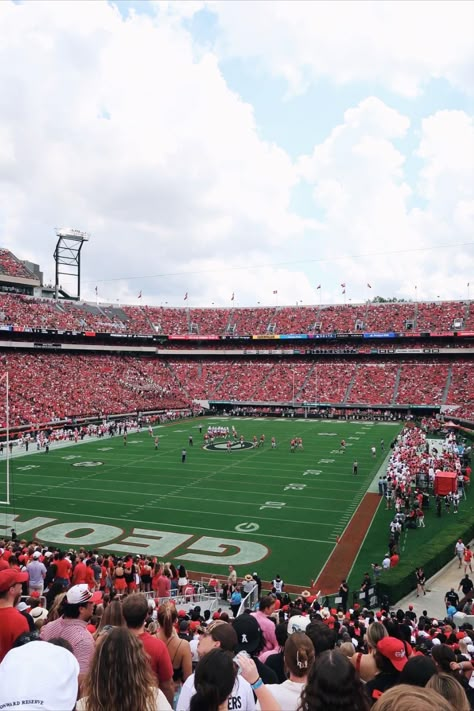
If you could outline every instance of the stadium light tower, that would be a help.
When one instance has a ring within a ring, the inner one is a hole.
[[[85,242],[89,241],[90,235],[85,232],[71,228],[56,228],[55,231],[58,239],[54,253],[55,265],[55,299],[58,299],[60,292],[62,297],[65,297],[76,300],[80,300],[80,260],[82,247]],[[76,280],[76,295],[71,295],[64,291],[60,285],[60,275],[73,276]]]

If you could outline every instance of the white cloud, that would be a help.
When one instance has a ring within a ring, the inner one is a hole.
[[[374,83],[406,96],[415,96],[431,78],[444,78],[463,90],[472,92],[474,88],[472,70],[473,53],[472,30],[474,23],[474,5],[463,0],[432,2],[417,0],[410,2],[355,1],[351,0],[309,2],[304,0],[270,2],[226,0],[222,2],[209,2],[207,6],[217,14],[220,28],[218,44],[220,55],[255,58],[272,76],[285,78],[291,93],[304,92],[313,80],[326,76],[338,84],[361,81]]]
[[[328,138],[315,148],[311,156],[303,156],[298,163],[302,178],[313,186],[315,203],[325,214],[325,232],[328,237],[324,252],[329,261],[338,260],[340,254],[373,255],[363,258],[338,262],[339,266],[334,268],[361,298],[367,280],[383,294],[413,298],[416,284],[419,298],[433,298],[439,294],[452,298],[465,296],[465,286],[473,269],[472,249],[461,252],[462,257],[456,262],[460,250],[433,249],[438,246],[472,242],[473,227],[473,125],[468,116],[460,111],[442,111],[423,120],[416,154],[422,161],[417,185],[411,186],[407,181],[405,157],[395,145],[397,140],[405,137],[409,129],[409,119],[371,96],[345,113],[344,123],[334,128]]]
[[[277,289],[279,303],[311,302],[319,299],[313,288],[323,281],[325,300],[341,300],[339,281],[347,281],[350,296],[363,299],[367,280],[383,295],[412,296],[415,283],[420,295],[465,296],[461,286],[472,279],[472,249],[458,263],[445,252],[341,260],[341,255],[414,249],[473,240],[472,122],[463,111],[440,111],[421,122],[415,156],[404,155],[403,147],[412,143],[419,126],[375,96],[347,108],[342,122],[312,152],[294,163],[280,146],[264,139],[263,127],[257,128],[252,106],[228,88],[215,53],[197,46],[181,22],[203,6],[160,2],[156,16],[132,13],[125,19],[110,3],[4,2],[0,4],[0,225],[3,245],[41,265],[48,279],[53,275],[54,226],[69,225],[92,232],[91,242],[83,249],[83,295],[93,298],[96,283],[103,300],[135,301],[140,290],[146,303],[181,303],[186,290],[192,305],[228,304],[233,291],[239,304],[274,303],[273,290]],[[292,3],[293,16],[285,3],[223,3],[213,5],[223,24],[235,15],[235,37],[226,30],[219,39],[245,58],[260,37],[266,60],[296,83],[314,79],[317,59],[323,74],[334,70],[337,81],[359,80],[366,68],[392,83],[395,69],[402,85],[409,75],[416,90],[434,72],[432,60],[410,75],[413,65],[401,58],[402,72],[388,50],[397,44],[383,24],[395,6],[358,4],[362,20],[370,10],[376,19],[351,34],[348,28],[354,20],[352,5],[346,5],[336,33],[336,9],[323,3]],[[459,54],[452,53],[449,41],[435,59],[458,82],[465,55],[463,30],[459,39]],[[292,196],[302,182],[309,185],[315,200],[301,216],[292,206]],[[415,178],[407,169],[408,157],[422,164]],[[330,32],[336,49],[347,43],[347,51],[335,61]],[[315,31],[315,45],[324,56],[311,55],[310,32]],[[371,51],[354,56],[356,39]],[[415,43],[408,27],[407,46],[413,54]],[[462,9],[451,3],[454,25]],[[324,16],[306,17],[306,5]],[[394,36],[405,10],[401,2],[400,18],[394,20]],[[422,10],[414,3],[414,28]],[[438,28],[441,11],[434,10],[433,23]],[[246,37],[238,28],[248,19]],[[426,37],[417,51],[424,58]]]
[[[222,270],[238,259],[267,264],[269,254],[290,239],[298,239],[311,224],[290,210],[291,191],[298,179],[292,162],[283,149],[258,137],[252,107],[227,87],[213,53],[197,53],[190,34],[161,12],[157,17],[132,14],[125,20],[111,4],[87,3],[87,11],[76,2],[22,4],[0,3],[0,90],[0,134],[6,138],[0,153],[0,195],[3,205],[16,206],[14,218],[10,215],[4,240],[24,256],[40,260],[47,275],[52,273],[53,226],[67,223],[92,232],[93,238],[82,254],[91,292],[100,277],[198,271],[203,261],[212,261],[214,272],[192,278],[201,293],[227,287],[228,278]],[[263,294],[260,279],[244,272],[240,276],[251,302]],[[163,279],[147,283],[149,296],[158,300],[167,287]],[[185,276],[167,280],[170,290],[188,288]],[[114,297],[123,293],[123,286],[109,285]],[[138,292],[133,281],[130,293]]]

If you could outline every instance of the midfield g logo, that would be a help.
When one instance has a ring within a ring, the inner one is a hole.
[[[239,442],[231,442],[231,446],[229,447],[227,441],[221,441],[216,443],[204,445],[203,449],[210,451],[237,451],[242,451],[250,449],[254,447],[253,443],[248,441]]]

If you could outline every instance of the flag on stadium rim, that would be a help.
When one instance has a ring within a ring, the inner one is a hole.
[[[321,289],[321,284],[319,284],[316,288],[317,290]]]
[[[140,291],[137,298],[141,299],[142,297],[142,292],[140,289]]]
[[[278,290],[273,290],[273,294],[278,294]]]
[[[234,296],[235,296],[234,292],[232,292],[231,301],[234,301]]]
[[[95,290],[96,296],[98,293],[98,285],[97,287],[96,285]]]
[[[345,283],[341,283],[341,287],[344,288],[346,287],[346,284]]]
[[[370,283],[367,283],[367,287],[371,289],[372,287]]]
[[[188,292],[186,292],[184,296],[184,300],[187,300],[188,298]]]

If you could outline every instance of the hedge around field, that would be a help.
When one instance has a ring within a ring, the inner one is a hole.
[[[421,548],[416,560],[401,559],[398,565],[394,568],[384,572],[383,579],[378,585],[379,600],[386,595],[392,604],[409,594],[416,588],[416,568],[422,566],[427,580],[434,575],[445,565],[454,559],[455,553],[454,549],[456,541],[461,537],[465,542],[474,539],[474,520],[471,524],[463,523],[460,528],[457,516],[452,518],[452,522],[443,528],[435,539]],[[463,430],[463,436],[470,440],[474,440],[474,431]]]
[[[386,594],[392,605],[398,600],[412,592],[416,587],[416,568],[422,566],[427,579],[433,576],[445,565],[455,558],[455,544],[459,537],[468,542],[474,537],[474,522],[470,524],[460,528],[457,520],[454,516],[452,523],[442,529],[437,537],[428,544],[422,546],[416,559],[401,559],[398,565],[394,568],[384,572],[383,579],[378,585],[379,600]]]

